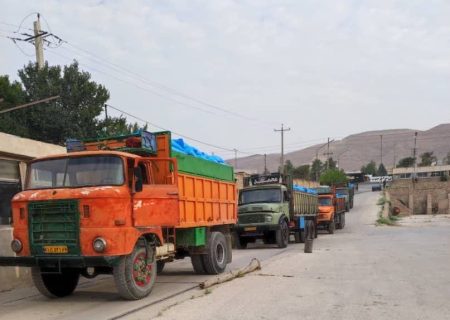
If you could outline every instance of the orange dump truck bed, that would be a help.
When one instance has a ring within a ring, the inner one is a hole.
[[[178,176],[179,200],[179,212],[180,218],[179,223],[179,227],[207,226],[222,224],[234,224],[236,220],[236,188],[235,183],[225,181],[215,180],[203,177],[179,173]]]

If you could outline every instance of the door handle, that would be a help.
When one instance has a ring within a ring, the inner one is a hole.
[[[176,192],[167,192],[167,195],[177,195],[180,193]]]

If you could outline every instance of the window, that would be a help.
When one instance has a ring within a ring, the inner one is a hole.
[[[417,172],[417,177],[421,178],[425,178],[428,177],[428,173],[426,172],[419,172],[418,174]]]
[[[445,173],[441,171],[437,171],[435,172],[431,172],[431,177],[438,177],[443,176],[443,173]]]
[[[88,157],[81,157],[53,159],[34,162],[30,166],[27,189],[55,188],[70,187],[97,186],[120,185],[124,184],[124,179],[123,164],[121,158],[114,156],[90,156]]]
[[[6,160],[0,159],[0,224],[9,224],[11,215],[11,200],[15,194],[21,191],[20,178],[19,169],[19,165],[18,161]]]
[[[403,174],[400,174],[400,179],[407,179],[411,178],[411,173],[407,173]]]
[[[282,194],[280,188],[270,188],[268,189],[258,189],[241,191],[239,198],[239,204],[262,203],[280,203]]]

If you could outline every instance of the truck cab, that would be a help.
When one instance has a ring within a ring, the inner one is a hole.
[[[238,221],[234,228],[236,244],[239,248],[246,248],[248,243],[252,243],[261,238],[265,244],[276,244],[280,247],[286,247],[289,239],[289,215],[290,195],[286,185],[279,183],[272,183],[264,184],[254,180],[252,186],[246,187],[239,192],[238,205]]]
[[[344,228],[345,224],[345,197],[337,195],[335,189],[328,186],[322,186],[319,188],[317,188],[318,194],[319,208],[318,221],[318,225],[326,229],[330,234],[334,233],[335,229],[340,229]]]

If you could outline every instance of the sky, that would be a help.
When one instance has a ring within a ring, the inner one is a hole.
[[[42,29],[49,31],[67,42],[57,48],[47,48],[43,54],[50,65],[69,64],[76,58],[83,70],[90,72],[93,80],[106,86],[110,93],[109,104],[158,126],[199,141],[185,140],[203,150],[231,159],[235,148],[240,156],[256,153],[280,152],[280,133],[273,131],[283,124],[291,130],[285,133],[285,151],[289,152],[312,144],[326,142],[327,137],[338,139],[350,134],[373,130],[404,128],[425,130],[441,123],[450,122],[450,0],[367,1],[261,0],[236,1],[164,0],[92,1],[30,0],[12,1],[0,0],[0,74],[18,80],[17,71],[34,58],[34,47],[25,43],[16,46],[9,38],[21,23],[21,32],[30,32],[36,12],[40,12]],[[109,110],[110,115],[119,116],[121,112]],[[149,131],[160,131],[155,126],[149,125]]]

